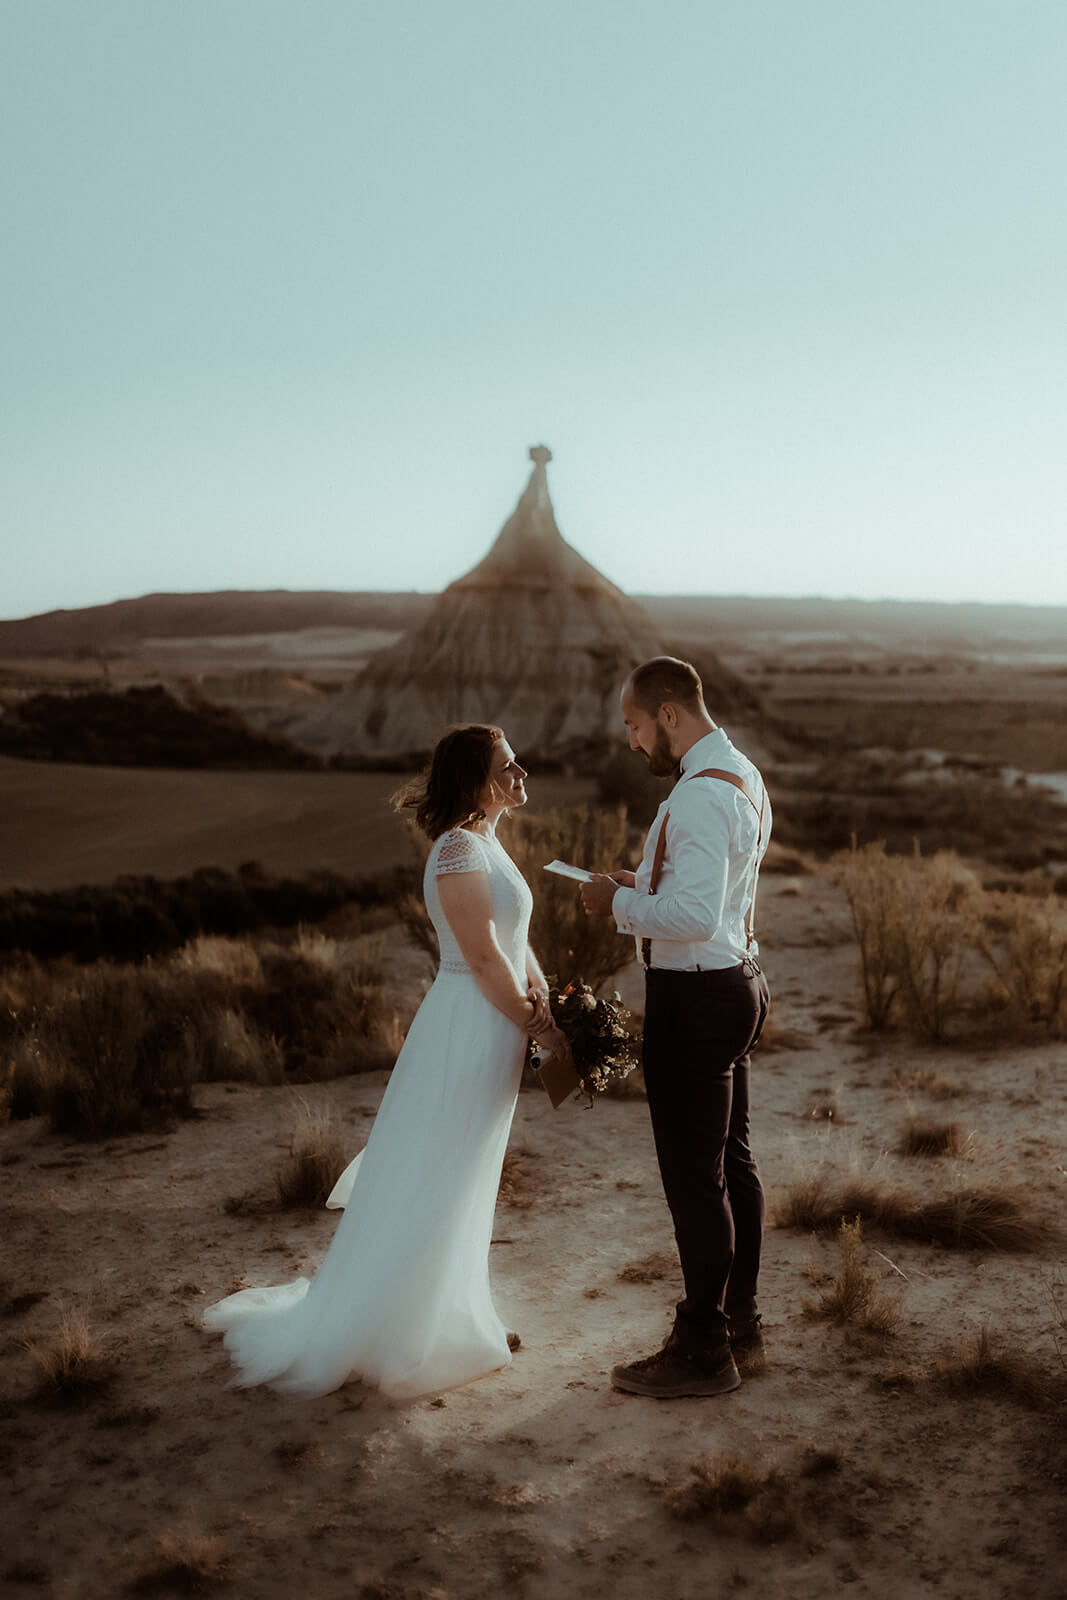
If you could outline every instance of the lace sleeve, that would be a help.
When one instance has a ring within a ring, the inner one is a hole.
[[[488,867],[481,844],[469,833],[457,829],[449,832],[443,836],[435,864],[435,876],[453,873],[477,871],[488,872]]]

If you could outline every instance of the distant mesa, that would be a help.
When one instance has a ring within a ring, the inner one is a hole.
[[[560,534],[548,489],[547,470],[552,451],[539,444],[529,451],[534,466],[521,497],[483,560],[439,594],[427,619],[391,648],[378,652],[345,690],[289,727],[290,736],[325,752],[375,764],[405,763],[425,756],[448,724],[477,721],[501,724],[515,747],[530,759],[560,761],[588,753],[591,746],[619,745],[618,690],[627,672],[642,659],[662,651],[663,642],[645,610],[584,559]]]

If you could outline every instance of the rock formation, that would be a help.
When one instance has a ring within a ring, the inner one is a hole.
[[[453,723],[479,721],[501,725],[522,759],[566,763],[620,742],[619,688],[630,667],[664,647],[645,611],[586,561],[559,533],[548,490],[546,468],[552,452],[538,445],[529,451],[534,468],[516,507],[484,559],[440,593],[427,620],[392,647],[375,655],[353,683],[289,731],[303,742],[374,765],[405,764],[425,757],[444,729]]]

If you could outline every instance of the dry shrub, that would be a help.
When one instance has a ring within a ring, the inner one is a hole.
[[[283,1050],[276,1038],[266,1037],[251,1024],[243,1012],[227,1005],[205,1017],[197,1039],[200,1076],[203,1080],[276,1084],[285,1080]]]
[[[343,1142],[332,1131],[328,1116],[305,1113],[302,1124],[294,1135],[289,1154],[276,1176],[276,1188],[279,1205],[288,1209],[322,1207],[348,1162]]]
[[[886,855],[884,841],[858,849],[854,839],[851,851],[835,856],[832,863],[847,897],[859,953],[865,1011],[869,1028],[877,1032],[887,1028],[900,985],[896,961],[896,947],[903,898],[903,862]]]
[[[611,918],[591,918],[584,915],[576,883],[542,871],[547,862],[557,858],[600,872],[610,872],[631,864],[629,829],[624,806],[592,810],[585,807],[516,817],[503,842],[530,885],[534,898],[529,940],[545,971],[553,975],[561,988],[579,978],[597,992],[614,974],[635,959],[634,939],[619,934]]]
[[[988,1395],[1010,1399],[1029,1407],[1039,1409],[1051,1404],[1055,1398],[1050,1385],[1048,1372],[1007,1348],[1005,1343],[984,1324],[976,1334],[961,1340],[954,1350],[938,1359],[934,1366],[934,1377],[939,1386],[951,1393],[971,1395]]]
[[[773,1464],[762,1468],[734,1454],[726,1453],[698,1460],[689,1466],[687,1479],[664,1488],[664,1500],[671,1515],[682,1520],[708,1519],[721,1534],[745,1535],[754,1542],[773,1543],[800,1535],[803,1527],[802,1505],[794,1485]]]
[[[961,1098],[966,1093],[960,1082],[945,1077],[932,1067],[895,1068],[889,1078],[889,1085],[909,1095],[922,1093],[936,1100]]]
[[[1067,1031],[1067,920],[1053,895],[1038,903],[1027,897],[986,892],[983,898],[977,940],[978,948],[990,966],[1010,1019],[1039,1025],[1059,1038]]]
[[[811,1232],[837,1229],[849,1219],[857,1219],[891,1235],[950,1248],[1002,1250],[1013,1253],[1035,1251],[1059,1241],[1059,1228],[1012,1195],[1001,1192],[962,1189],[925,1201],[872,1180],[845,1180],[835,1186],[820,1174],[812,1174],[788,1185],[776,1200],[773,1217],[777,1226]]]
[[[995,1249],[1013,1253],[1035,1251],[1059,1241],[1059,1229],[1046,1218],[1033,1212],[1030,1206],[1005,1193],[967,1188],[926,1202],[915,1209],[905,1220],[911,1227],[910,1237],[959,1248]]]
[[[217,1586],[229,1583],[234,1575],[234,1564],[220,1540],[215,1536],[187,1533],[161,1535],[159,1539],[159,1559],[157,1564],[131,1582],[128,1587],[131,1593],[142,1595],[164,1594],[176,1592],[182,1594],[204,1594]]]
[[[619,1281],[632,1284],[648,1284],[663,1280],[672,1269],[673,1264],[668,1256],[661,1252],[654,1253],[621,1269],[617,1275]]]
[[[9,1295],[6,1282],[0,1288],[0,1317],[9,1318],[21,1316],[48,1297],[49,1290],[29,1291],[15,1295]]]
[[[874,1032],[886,1029],[895,1010],[901,1010],[914,1030],[931,1041],[943,1040],[951,1020],[959,1013],[967,952],[974,942],[979,894],[976,881],[951,851],[941,851],[928,860],[916,854],[909,858],[887,856],[884,840],[835,855],[832,865],[848,899],[859,954],[864,1003],[868,1025]]]
[[[244,1008],[261,1031],[278,1039],[284,1053],[286,1070],[301,1079],[314,1079],[379,1065],[378,1056],[367,1062],[387,1012],[385,995],[379,983],[362,981],[368,965],[358,954],[351,960],[326,960],[321,949],[312,954],[270,946],[262,951],[264,987],[244,994]]]
[[[788,1464],[753,1462],[728,1452],[691,1463],[683,1480],[663,1486],[663,1498],[671,1515],[685,1520],[706,1519],[716,1533],[744,1537],[754,1543],[774,1543],[797,1538],[812,1552],[827,1538],[835,1535],[848,1540],[869,1537],[872,1524],[864,1512],[868,1506],[884,1517],[887,1485],[876,1471],[845,1477],[846,1463],[837,1444],[808,1445]]]
[[[181,951],[162,971],[173,987],[173,1009],[181,1009],[195,1037],[196,1060],[202,1078],[271,1083],[281,1082],[287,1074],[307,1081],[392,1064],[384,1039],[389,1017],[381,984],[382,954],[380,940],[364,940],[354,947],[302,926],[290,947],[266,941],[256,949],[246,942],[201,938]]]
[[[770,875],[800,876],[810,874],[813,869],[811,858],[795,850],[788,849],[772,839],[769,843],[766,853],[760,867],[761,876]]]
[[[906,1019],[918,1034],[935,1043],[945,1038],[950,1022],[959,1014],[966,959],[977,929],[978,882],[961,864],[953,852],[943,850],[927,861],[917,855],[907,862],[906,897],[894,947]]]
[[[258,983],[263,978],[258,954],[247,938],[229,938],[201,934],[182,947],[172,958],[171,965],[177,970],[197,974],[210,973],[235,985]]]
[[[899,1153],[905,1156],[924,1157],[961,1156],[967,1147],[968,1138],[958,1123],[938,1123],[922,1117],[911,1117],[903,1126],[898,1147]]]
[[[790,1026],[780,1021],[772,1008],[766,1020],[754,1050],[764,1053],[773,1053],[781,1051],[800,1051],[814,1048],[814,1038],[802,1029]]]
[[[44,1114],[48,1107],[48,1076],[40,1051],[40,1042],[36,1026],[32,1025],[23,1037],[14,1039],[6,1050],[7,1064],[4,1086],[5,1115],[3,1120],[17,1120]]]
[[[930,859],[887,856],[884,841],[837,854],[833,859],[837,877],[848,897],[859,955],[867,1025],[881,1032],[898,1013],[920,1035],[937,1043],[945,1038],[953,1022],[969,1007],[978,1019],[999,1015],[1003,1023],[1033,1025],[1058,1038],[1067,1031],[1067,918],[1053,895],[1043,899],[982,889],[951,851],[940,851]],[[965,995],[964,988],[973,952],[979,953],[993,973],[990,985]]]
[[[175,1013],[168,1004],[165,981],[152,969],[116,968],[105,962],[82,974],[38,1025],[36,1053],[52,1130],[81,1138],[98,1139],[141,1131],[193,1112],[191,1092],[197,1073],[194,1036],[187,1017]]]
[[[858,1218],[852,1223],[842,1220],[838,1234],[841,1262],[838,1273],[828,1288],[820,1293],[819,1303],[809,1313],[839,1325],[849,1325],[885,1337],[894,1332],[900,1320],[900,1294],[887,1295],[883,1291],[883,1275],[864,1260],[861,1225]]]
[[[282,1082],[286,1073],[304,1080],[392,1066],[403,1038],[383,990],[381,941],[364,939],[355,948],[302,928],[291,948],[218,937],[198,937],[162,962],[120,967],[104,960],[87,969],[62,962],[49,969],[31,961],[0,970],[0,1119],[47,1114],[55,1131],[92,1139],[135,1133],[192,1112],[192,1086],[198,1081],[234,1080],[265,1084]]]
[[[49,1339],[24,1339],[23,1346],[34,1362],[38,1375],[37,1398],[64,1404],[75,1403],[98,1393],[113,1381],[115,1370],[98,1338],[92,1331],[84,1314],[76,1311],[67,1311],[62,1318],[58,1331]]]
[[[315,1438],[298,1440],[283,1441],[274,1446],[272,1453],[276,1460],[286,1468],[293,1469],[310,1465],[317,1465],[325,1461],[325,1453],[319,1440]]]

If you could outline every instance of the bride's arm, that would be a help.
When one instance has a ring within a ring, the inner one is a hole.
[[[497,940],[488,876],[481,871],[460,871],[437,877],[437,888],[443,913],[478,986],[485,997],[512,1022],[525,1030],[532,1024],[538,1007],[522,990]]]
[[[531,947],[528,944],[526,954],[526,973],[529,986],[547,993],[548,983],[541,967]]]

